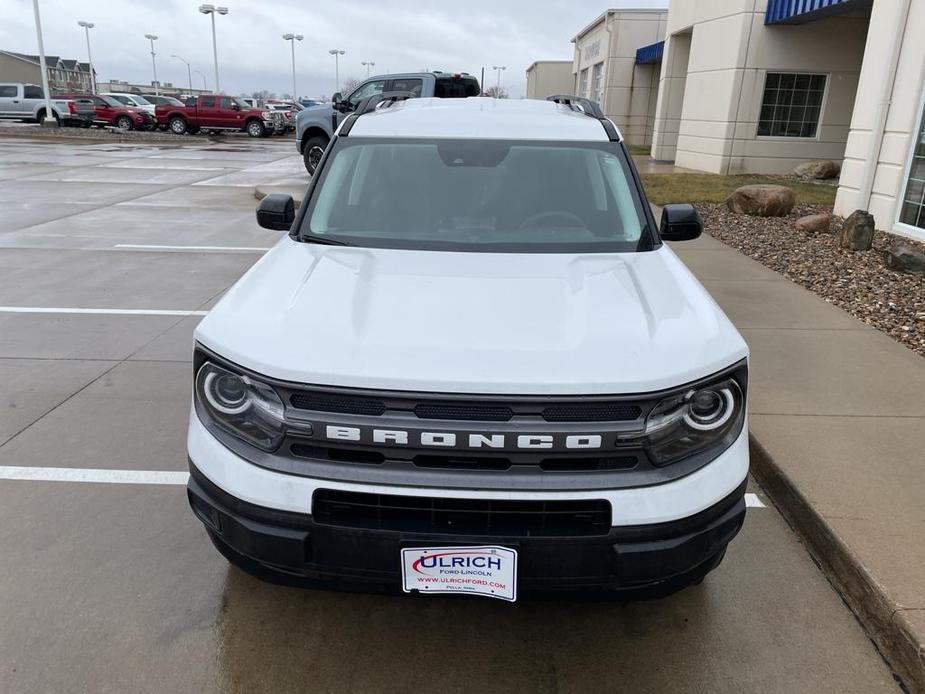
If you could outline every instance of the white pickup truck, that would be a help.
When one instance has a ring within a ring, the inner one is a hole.
[[[48,117],[47,106],[41,87],[32,84],[16,83],[0,83],[0,119],[31,120],[42,122]],[[84,122],[92,122],[92,113],[84,114],[79,112],[76,104],[72,100],[51,98],[50,102],[51,114],[60,124],[80,124]]]

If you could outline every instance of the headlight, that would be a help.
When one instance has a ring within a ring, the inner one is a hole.
[[[248,376],[236,373],[207,361],[200,368],[196,376],[195,391],[197,401],[216,425],[231,434],[265,451],[275,450],[282,441],[284,434],[284,406],[273,388]]]
[[[618,446],[643,447],[654,465],[661,466],[672,463],[715,447],[718,452],[732,444],[741,431],[745,408],[743,390],[735,378],[727,377],[722,380],[664,398],[652,410],[646,419],[645,432],[618,438]]]

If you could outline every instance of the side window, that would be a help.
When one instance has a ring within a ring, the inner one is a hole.
[[[352,108],[356,108],[360,101],[366,98],[381,93],[385,85],[385,80],[379,80],[368,82],[362,85],[350,95],[348,101]]]
[[[18,93],[17,87],[12,85],[8,86],[0,86],[0,97],[16,97]]]
[[[29,99],[40,99],[45,98],[43,94],[42,89],[37,86],[33,85],[26,85],[24,88],[24,98]]]
[[[205,108],[215,108],[215,101],[214,97],[208,96],[204,96],[200,98],[199,105]]]
[[[413,93],[416,97],[420,97],[422,92],[422,79],[403,78],[405,79],[397,79],[393,80],[391,90],[394,91],[404,91]]]
[[[99,106],[108,106],[108,105],[105,100],[104,100],[100,97],[92,97],[91,99],[94,105]]]
[[[231,110],[233,101],[230,97],[221,97],[220,102],[220,108],[224,110]]]

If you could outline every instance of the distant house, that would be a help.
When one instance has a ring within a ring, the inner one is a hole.
[[[92,91],[92,84],[90,64],[76,60],[47,55],[46,60],[47,74],[50,90],[58,92],[83,91]],[[11,82],[24,82],[41,84],[41,70],[39,56],[0,50],[0,81]]]

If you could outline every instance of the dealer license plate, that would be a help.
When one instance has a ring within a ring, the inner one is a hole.
[[[470,546],[466,547],[430,547],[403,548],[401,552],[403,592],[471,594],[515,602],[517,590],[517,550],[498,546]]]

